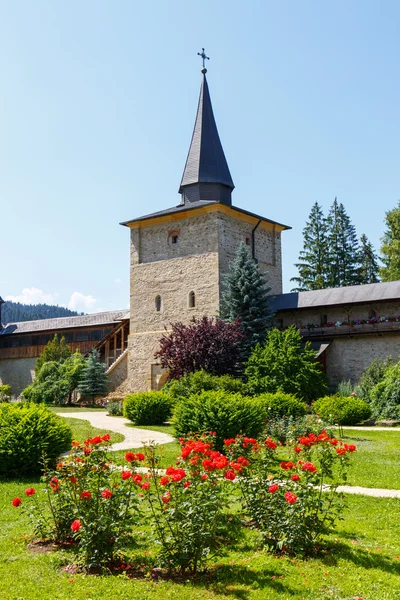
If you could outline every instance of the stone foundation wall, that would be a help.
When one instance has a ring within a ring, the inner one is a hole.
[[[34,370],[37,358],[21,358],[19,359],[4,359],[0,360],[0,384],[7,384],[11,385],[12,391],[12,395],[16,397],[19,396],[23,389],[32,383],[34,376]]]
[[[107,373],[108,385],[108,397],[111,398],[124,397],[129,390],[128,385],[128,353],[126,353],[111,370]]]
[[[336,385],[343,380],[349,380],[353,383],[357,382],[365,368],[368,367],[374,358],[384,358],[391,354],[394,360],[398,360],[400,352],[400,333],[396,334],[372,335],[348,337],[341,339],[334,339],[330,344],[326,351],[326,363],[328,380],[330,385]]]

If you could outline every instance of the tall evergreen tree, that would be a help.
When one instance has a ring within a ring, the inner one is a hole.
[[[371,242],[370,242],[365,234],[361,234],[360,239],[359,255],[358,260],[359,264],[357,272],[357,283],[362,284],[375,283],[379,281],[378,276],[379,269],[378,265],[377,256]]]
[[[327,287],[328,253],[327,224],[321,206],[316,202],[313,206],[310,213],[309,218],[303,231],[303,249],[299,255],[299,262],[295,264],[299,272],[298,276],[290,280],[297,283],[297,287],[291,291],[301,291],[322,289]]]
[[[100,356],[98,350],[93,350],[90,354],[81,375],[78,391],[83,395],[91,397],[92,404],[96,396],[105,395],[107,392],[108,379],[105,373],[105,366],[100,360]]]
[[[250,257],[248,247],[242,242],[235,259],[231,264],[229,274],[224,277],[220,316],[226,322],[234,322],[239,318],[246,337],[243,343],[243,359],[248,357],[253,347],[258,343],[263,343],[266,337],[267,329],[271,324],[272,315],[268,295],[271,290],[267,285],[267,281],[261,272],[257,263]]]
[[[355,228],[346,212],[342,203],[338,203],[337,198],[335,198],[327,219],[329,254],[327,278],[328,287],[339,287],[357,284],[358,248],[358,242]]]
[[[400,200],[397,207],[387,212],[385,216],[386,231],[381,239],[382,244],[381,249],[381,259],[384,266],[379,268],[379,274],[384,282],[400,280]]]

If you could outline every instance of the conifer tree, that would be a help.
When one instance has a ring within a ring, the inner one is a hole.
[[[357,284],[364,284],[375,283],[379,281],[378,276],[379,269],[377,260],[377,256],[371,242],[370,242],[365,234],[360,235],[359,259],[358,257],[359,265],[357,275]]]
[[[327,287],[328,255],[327,224],[321,206],[316,202],[313,206],[310,213],[309,218],[303,231],[303,249],[299,255],[299,262],[295,264],[299,272],[298,276],[291,279],[299,285],[291,291],[301,291],[322,289]]]
[[[327,287],[339,287],[357,284],[358,250],[358,242],[355,228],[346,212],[342,203],[338,203],[336,197],[327,217],[329,255],[328,256]]]
[[[239,319],[246,337],[242,345],[243,350],[242,355],[243,359],[247,359],[253,347],[258,343],[264,343],[268,327],[270,327],[273,314],[270,308],[268,295],[271,290],[267,285],[267,281],[261,272],[258,265],[250,256],[246,245],[241,243],[235,259],[231,264],[229,274],[224,277],[220,316],[226,322],[234,322]]]
[[[381,259],[384,266],[379,268],[379,274],[384,282],[400,280],[400,200],[397,207],[387,212],[385,216],[386,230],[383,237],[381,239],[382,244],[381,249]]]
[[[55,334],[52,340],[49,341],[41,355],[38,358],[35,365],[35,374],[37,375],[44,363],[52,361],[61,362],[69,358],[72,354],[70,349],[64,338],[59,339],[57,334]]]
[[[105,366],[100,360],[100,356],[98,350],[93,350],[90,354],[81,375],[78,391],[83,395],[91,397],[93,403],[96,396],[107,394],[107,387],[108,381],[105,372]]]

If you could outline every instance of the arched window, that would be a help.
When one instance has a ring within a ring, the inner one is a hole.
[[[196,298],[194,290],[189,293],[189,308],[195,308],[196,304]]]
[[[160,295],[157,295],[155,299],[155,307],[157,312],[160,312],[161,310],[162,300]]]

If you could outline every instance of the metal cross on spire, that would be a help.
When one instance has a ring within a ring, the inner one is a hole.
[[[205,50],[206,49],[202,48],[202,52],[200,53],[196,53],[202,58],[203,64],[203,71],[205,68],[205,60],[209,60],[209,57],[205,55]]]

